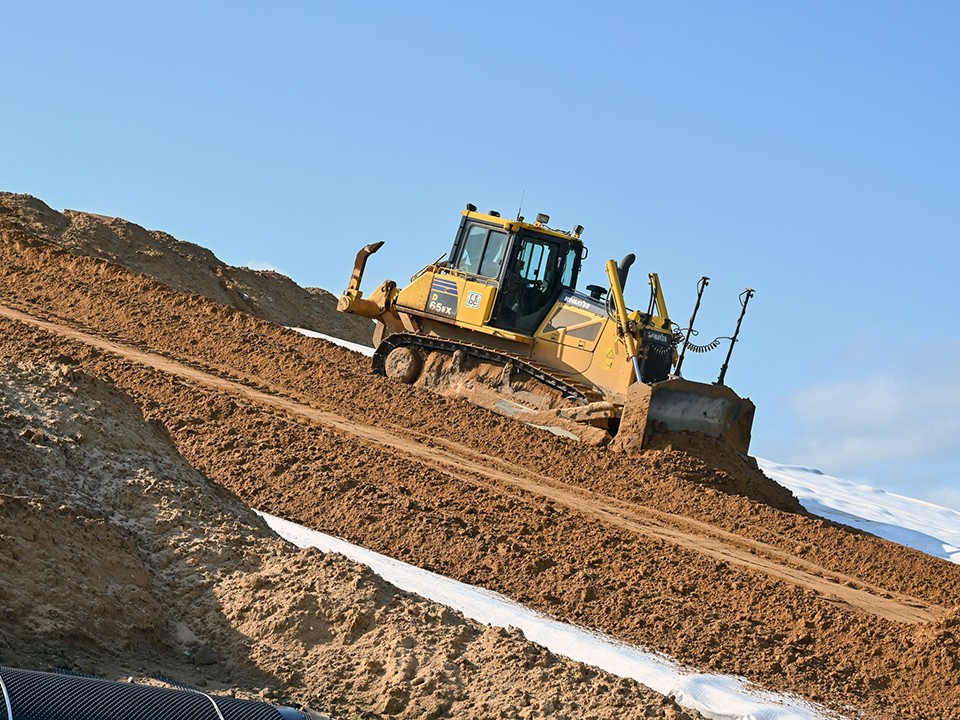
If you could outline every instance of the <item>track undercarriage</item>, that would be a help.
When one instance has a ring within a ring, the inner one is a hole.
[[[619,422],[619,410],[614,404],[604,401],[598,392],[561,376],[547,368],[520,357],[488,348],[449,339],[402,333],[384,338],[373,356],[374,371],[398,381],[417,385],[448,396],[463,397],[476,404],[558,434],[594,444],[607,444]]]

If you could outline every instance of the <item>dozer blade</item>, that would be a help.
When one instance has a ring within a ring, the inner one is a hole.
[[[679,378],[673,378],[655,384],[636,383],[629,388],[619,430],[613,447],[627,452],[640,450],[645,446],[652,433],[671,432],[699,432],[719,439],[738,452],[746,454],[749,448],[755,406],[749,399],[741,398],[729,387],[695,382]]]

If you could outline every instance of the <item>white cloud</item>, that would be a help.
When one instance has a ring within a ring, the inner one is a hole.
[[[795,444],[809,459],[804,462],[817,462],[839,471],[882,461],[911,460],[926,461],[960,455],[960,371],[949,377],[927,378],[896,376],[890,373],[876,373],[867,377],[820,384],[804,388],[789,397],[788,407],[799,425],[800,432]]]
[[[856,351],[840,350],[834,369],[842,379],[812,383],[790,394],[783,407],[797,428],[793,436],[772,442],[769,450],[784,461],[808,466],[960,510],[960,365],[953,361],[960,350],[958,343],[913,347],[908,355],[891,352],[890,345],[879,342],[861,342]]]

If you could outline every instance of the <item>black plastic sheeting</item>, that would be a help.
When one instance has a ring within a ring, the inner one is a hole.
[[[211,695],[189,690],[179,690],[116,682],[80,676],[31,671],[0,667],[0,720],[308,720],[309,716],[293,708],[278,708],[264,703]]]

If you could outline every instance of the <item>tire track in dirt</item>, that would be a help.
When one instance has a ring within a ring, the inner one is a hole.
[[[713,557],[770,575],[818,592],[824,599],[857,605],[834,588],[830,594],[823,594],[823,583],[808,583],[803,576],[810,575],[846,589],[853,587],[886,600],[896,599],[897,603],[913,608],[917,611],[887,616],[882,609],[875,609],[873,613],[886,619],[903,622],[926,622],[948,611],[944,607],[891,591],[848,574],[830,570],[771,545],[729,532],[708,523],[624,501],[565,483],[523,468],[513,468],[513,476],[523,474],[534,480],[539,488],[557,488],[556,498],[542,492],[544,496],[622,528],[661,539],[670,540],[683,547],[693,547]],[[432,437],[433,442],[447,445],[452,452],[472,455],[476,461],[496,464],[509,471],[511,466],[500,458],[487,456],[448,440]],[[566,495],[580,496],[584,504],[574,506],[563,501]],[[779,572],[756,556],[762,556],[790,572]],[[732,553],[730,548],[737,548],[745,552]],[[744,557],[744,553],[755,557]]]
[[[130,346],[0,305],[0,315],[114,354],[156,370],[246,398],[251,401],[276,408],[383,447],[454,477],[500,492],[521,492],[535,495],[582,514],[631,533],[655,539],[813,591],[828,601],[843,603],[886,620],[910,624],[933,620],[947,612],[945,608],[911,597],[894,594],[850,576],[831,571],[761,542],[746,539],[702,522],[643,507],[563,483],[557,479],[510,466],[509,463],[450,441],[426,436],[394,426],[390,429],[356,422],[334,413],[321,410],[278,391],[268,392],[158,354],[139,350]]]

